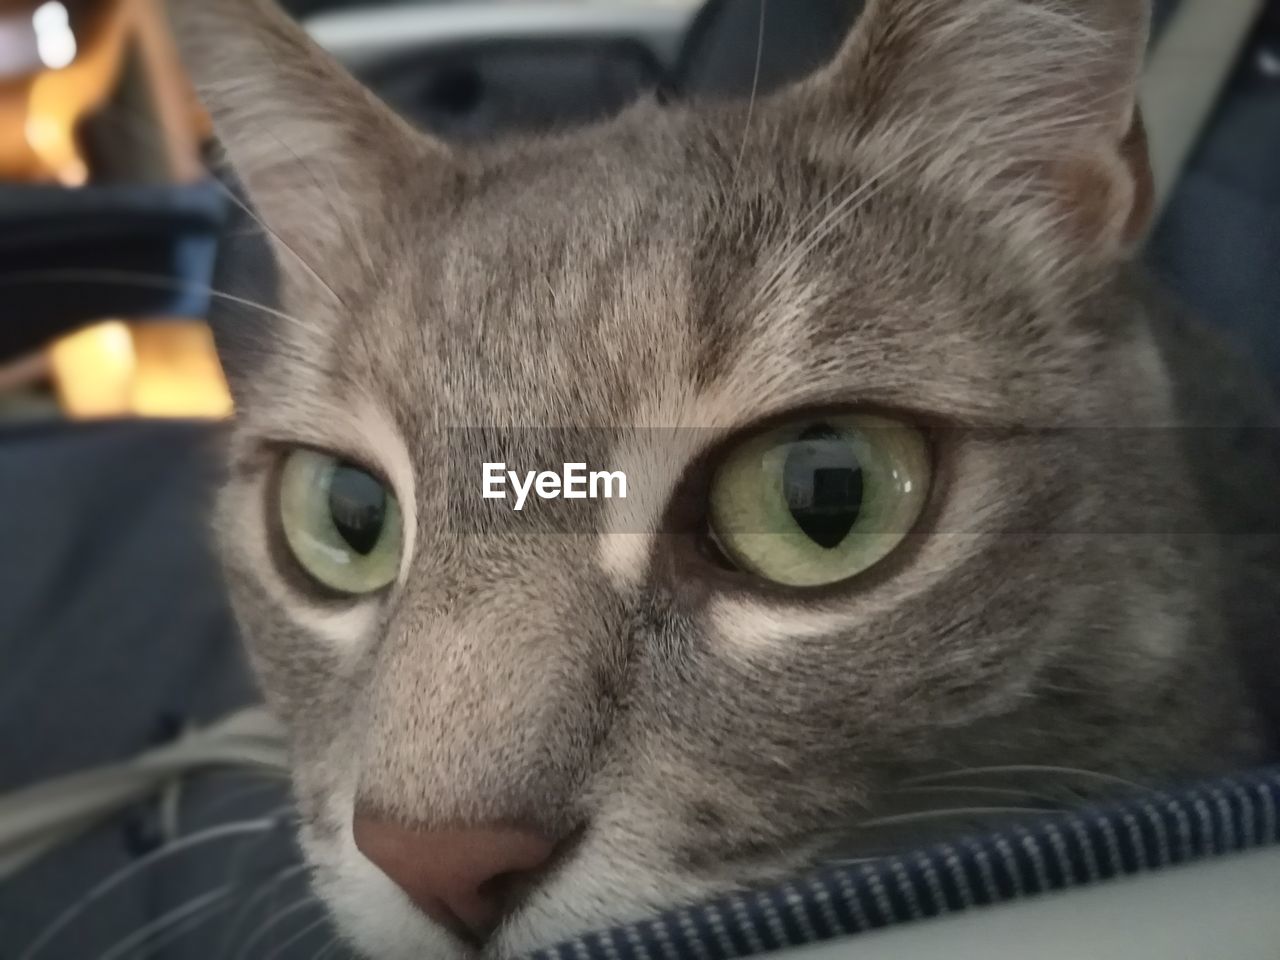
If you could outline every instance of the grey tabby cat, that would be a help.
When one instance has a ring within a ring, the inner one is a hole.
[[[217,523],[232,596],[267,697],[289,729],[303,841],[320,892],[354,947],[375,959],[510,957],[582,931],[874,848],[883,824],[943,772],[1034,766],[1042,794],[1067,767],[1081,772],[1075,787],[1167,781],[1251,764],[1265,756],[1264,719],[1238,642],[1268,622],[1275,474],[1237,472],[1239,403],[1266,433],[1276,424],[1212,358],[1220,351],[1159,311],[1128,268],[1151,216],[1151,179],[1134,97],[1149,17],[1140,0],[880,0],[870,3],[839,56],[818,75],[756,104],[638,105],[599,128],[456,150],[412,130],[344,73],[266,0],[180,0],[173,5],[187,56],[230,162],[274,243],[281,311],[268,322],[246,314],[223,340],[238,406]],[[503,460],[524,471],[581,461],[630,476],[627,500],[531,501],[522,513],[481,497],[481,463]],[[970,784],[950,806],[1025,806]],[[1214,503],[1255,511],[1250,526],[1227,528]]]

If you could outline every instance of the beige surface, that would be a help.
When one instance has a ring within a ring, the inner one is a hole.
[[[771,955],[789,960],[1277,960],[1280,956],[1280,848],[1273,848],[1086,889],[926,922],[917,925]]]
[[[1249,32],[1264,5],[1264,0],[1184,0],[1165,30],[1151,58],[1143,81],[1141,97],[1154,163],[1158,206],[1163,209],[1231,74]],[[1274,957],[1280,958],[1280,945]]]

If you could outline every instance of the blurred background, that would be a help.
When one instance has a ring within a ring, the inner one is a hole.
[[[0,960],[164,958],[260,960],[342,955],[297,863],[278,738],[256,703],[208,548],[203,515],[216,474],[215,444],[233,409],[215,350],[228,325],[271,324],[269,284],[254,296],[266,308],[225,309],[228,285],[262,244],[225,174],[211,169],[210,129],[176,58],[161,0],[0,0]],[[551,130],[607,117],[635,99],[745,96],[797,78],[829,58],[862,7],[856,0],[400,0],[292,0],[285,4],[323,44],[412,121],[452,140],[474,141],[514,130]],[[1280,391],[1280,1],[1170,0],[1159,5],[1145,94],[1163,209],[1146,254],[1153,273],[1250,356]]]

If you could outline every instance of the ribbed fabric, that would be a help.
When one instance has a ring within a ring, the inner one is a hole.
[[[528,957],[536,960],[732,960],[1070,888],[1094,884],[1241,851],[1280,844],[1280,767],[1218,780],[1174,793],[1148,793],[1110,805],[1099,805],[856,865],[822,870],[768,890],[729,896],[710,903],[674,910],[654,919],[587,935]]]

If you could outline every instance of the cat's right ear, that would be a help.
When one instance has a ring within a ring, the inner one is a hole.
[[[848,136],[879,148],[887,168],[932,181],[989,211],[990,217],[1048,253],[1056,248],[1068,260],[1114,260],[1131,254],[1143,235],[1153,208],[1151,174],[1137,97],[1149,22],[1150,0],[869,0],[848,41],[832,65],[801,88]]]
[[[278,266],[287,277],[302,267],[338,290],[361,281],[356,265],[377,263],[377,252],[360,248],[378,233],[373,227],[393,211],[404,184],[446,176],[451,163],[446,148],[413,129],[376,98],[315,43],[271,0],[169,0],[168,6],[182,55],[232,170],[276,245]]]

